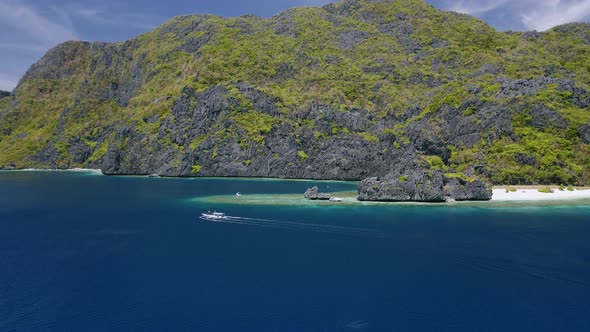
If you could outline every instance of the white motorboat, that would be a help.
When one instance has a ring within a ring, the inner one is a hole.
[[[219,212],[212,212],[208,211],[207,213],[202,213],[200,219],[211,221],[217,221],[226,220],[229,218],[225,213]]]
[[[331,197],[329,200],[332,202],[341,202],[343,201],[342,198],[335,197]]]

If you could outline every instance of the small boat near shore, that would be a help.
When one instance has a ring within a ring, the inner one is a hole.
[[[336,197],[332,197],[328,200],[331,202],[342,202],[343,200],[342,198]]]
[[[207,213],[202,213],[200,217],[199,218],[203,220],[212,221],[217,221],[226,220],[230,218],[224,213],[220,212],[212,212],[208,211]]]

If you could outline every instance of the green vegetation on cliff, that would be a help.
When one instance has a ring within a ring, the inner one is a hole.
[[[501,184],[590,184],[590,24],[567,24],[543,33],[498,32],[481,20],[462,14],[441,11],[420,0],[373,1],[369,0],[345,0],[319,8],[294,8],[267,20],[253,16],[226,19],[208,15],[189,15],[175,18],[153,31],[126,42],[112,44],[68,42],[54,48],[27,72],[12,96],[0,99],[0,166],[13,164],[19,167],[97,167],[113,174],[157,174],[185,176],[260,176],[353,179],[384,175],[394,169],[430,168],[466,178],[478,177]]]

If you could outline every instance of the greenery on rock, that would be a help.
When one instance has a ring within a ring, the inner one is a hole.
[[[201,176],[216,175],[305,177],[359,179],[365,176],[379,176],[398,165],[400,159],[415,156],[422,167],[444,171],[447,177],[482,178],[497,184],[548,184],[579,185],[590,182],[590,24],[561,25],[544,33],[498,32],[483,21],[462,14],[441,11],[420,0],[373,1],[369,0],[345,0],[319,8],[294,8],[269,19],[251,16],[226,19],[206,14],[177,17],[149,33],[119,44],[68,42],[54,48],[27,72],[12,96],[0,98],[0,167],[11,164],[20,167],[102,167],[120,173]],[[331,147],[339,147],[338,156],[327,156]],[[365,164],[380,165],[363,169]]]

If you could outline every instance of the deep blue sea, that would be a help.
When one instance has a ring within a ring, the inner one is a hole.
[[[590,206],[489,208],[484,206],[411,205],[397,206],[292,206],[204,205],[192,199],[199,196],[241,193],[302,193],[312,182],[221,179],[173,179],[130,177],[110,177],[79,172],[0,172],[0,331],[194,331],[245,332],[404,331],[590,331]],[[238,217],[272,220],[264,223],[220,223],[197,220],[199,213],[216,209]],[[355,189],[354,183],[319,183],[334,191]]]

